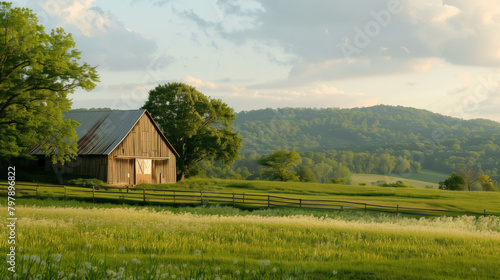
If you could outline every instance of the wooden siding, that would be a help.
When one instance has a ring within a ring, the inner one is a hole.
[[[136,181],[135,159],[117,158],[117,156],[153,158],[166,157],[170,159],[157,159],[152,161],[152,170],[151,183],[176,183],[176,156],[167,145],[147,114],[144,114],[121,143],[120,143],[108,157],[108,174],[107,183],[113,185],[133,185]]]
[[[108,169],[107,168],[108,161],[107,156],[103,155],[99,155],[95,156],[77,156],[73,161],[67,162],[62,166],[61,164],[52,165],[51,161],[48,159],[45,160],[45,171],[52,171],[64,178],[64,174],[68,174],[87,175],[101,180],[106,182]]]

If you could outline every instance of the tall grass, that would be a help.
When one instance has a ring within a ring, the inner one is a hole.
[[[500,249],[500,217],[423,218],[419,219],[380,215],[374,216],[363,216],[358,214],[329,216],[272,214],[272,209],[269,215],[244,212],[226,215],[225,208],[218,208],[219,213],[174,212],[157,208],[111,208],[89,207],[20,206],[17,209],[18,217],[17,242],[23,249],[24,258],[40,257],[47,263],[56,253],[62,256],[57,265],[57,273],[78,275],[78,270],[86,269],[88,274],[95,267],[102,277],[109,270],[133,278],[154,276],[159,278],[166,273],[172,276],[172,271],[167,271],[168,264],[184,271],[175,275],[180,279],[202,278],[241,279],[488,279],[494,279],[498,274],[498,260]],[[2,253],[6,253],[6,238],[0,240]],[[6,237],[6,227],[2,227],[0,231]],[[0,276],[6,277],[5,271]]]

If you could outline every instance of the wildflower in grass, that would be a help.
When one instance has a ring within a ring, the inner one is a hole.
[[[86,243],[85,248],[89,248],[91,245],[90,243]]]
[[[275,266],[272,270],[273,272],[277,272],[277,270]]]
[[[85,268],[89,269],[90,270],[92,266],[91,267],[91,263],[87,262],[83,262],[81,265]]]
[[[264,261],[260,260],[259,259],[259,264],[260,266],[264,266]]]
[[[62,278],[64,275],[64,271],[59,271],[58,276],[58,278]]]
[[[220,267],[216,267],[215,270],[215,272],[219,272],[220,271]]]
[[[23,252],[23,247],[19,247],[19,252]]]
[[[221,280],[221,278],[217,276],[216,278],[215,276],[215,280]]]
[[[71,272],[68,276],[68,279],[76,278],[76,274],[72,273]]]
[[[22,260],[27,261],[29,260],[29,257],[27,255],[23,255],[22,258]]]
[[[56,254],[53,256],[53,260],[56,262],[59,262],[62,256],[61,254]]]
[[[153,253],[151,256],[151,259],[154,259],[155,257],[155,255]]]
[[[239,263],[238,262],[235,258],[234,263],[235,264]]]
[[[265,263],[266,266],[270,265],[270,261],[268,260],[266,260]]]
[[[476,271],[476,267],[475,269],[473,266],[472,271]]]
[[[333,270],[333,273],[334,275],[338,273],[337,272],[336,270]]]
[[[201,251],[199,250],[195,250],[194,253],[194,255],[200,255],[201,253]]]
[[[125,268],[123,267],[119,267],[118,271],[120,272],[124,272],[125,270]]]
[[[245,273],[249,274],[247,273],[251,272],[247,269],[246,271],[245,269]]]
[[[41,260],[40,263],[41,266],[45,267],[46,266],[46,262],[43,260]],[[38,263],[38,262],[37,261],[37,263]]]
[[[127,263],[127,261],[123,260],[123,264],[126,265]]]
[[[132,263],[135,264],[140,264],[140,261],[134,258],[133,260],[132,258]]]
[[[160,266],[158,267],[163,268],[164,266],[164,264],[160,264]]]
[[[240,275],[240,271],[238,269],[237,271],[236,269],[235,274]]]
[[[23,272],[23,274],[27,274],[28,270],[26,269],[24,269]]]
[[[115,272],[112,270],[107,270],[107,275],[111,277],[112,277],[116,276],[116,272]]]
[[[104,260],[102,259],[101,259],[97,262],[100,264],[104,264]]]
[[[120,252],[124,252],[125,250],[126,249],[122,246],[123,247],[119,247],[118,250]]]
[[[171,275],[171,278],[174,279],[178,276],[175,275]]]
[[[187,267],[187,264],[183,264],[183,267]]]
[[[252,274],[255,274],[257,272],[254,270],[252,270]]]
[[[170,264],[168,264],[167,268],[172,268],[172,265]]]
[[[166,278],[168,275],[168,273],[163,273],[162,275],[161,273],[161,278]]]

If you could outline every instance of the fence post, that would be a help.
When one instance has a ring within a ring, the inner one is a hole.
[[[129,186],[128,185],[126,186],[127,192],[128,194],[129,192]]]
[[[302,208],[302,199],[299,199],[299,203],[300,207],[298,208]]]
[[[233,209],[235,206],[235,193],[233,193]]]
[[[268,209],[270,206],[270,195],[268,195]]]
[[[146,193],[144,188],[143,191],[143,201],[146,202]]]
[[[485,218],[486,216],[486,209],[484,209],[484,214],[483,214]]]
[[[340,205],[340,210],[343,211],[343,205]]]
[[[64,200],[66,200],[66,186],[64,186]]]
[[[96,186],[92,185],[92,189],[93,203],[95,203],[95,187]]]
[[[399,205],[397,205],[397,213],[396,213],[398,216],[399,212]]]

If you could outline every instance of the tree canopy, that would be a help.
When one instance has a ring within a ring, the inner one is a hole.
[[[259,164],[264,168],[263,176],[271,180],[288,181],[299,181],[299,176],[294,172],[287,169],[291,167],[295,167],[301,159],[300,155],[294,151],[279,150],[273,153],[268,156],[264,156],[259,160]]]
[[[202,159],[214,159],[223,163],[233,162],[238,156],[242,139],[234,131],[231,123],[235,118],[234,110],[221,100],[207,97],[193,87],[182,83],[174,82],[158,86],[149,92],[148,99],[142,108],[147,109],[180,156],[177,160],[178,179],[183,180],[186,172]]]
[[[440,182],[439,183],[439,189],[450,190],[463,190],[464,188],[464,179],[459,175],[454,172],[450,175],[451,176],[444,181]]]
[[[67,96],[77,88],[91,90],[99,80],[96,68],[84,63],[80,64],[80,51],[76,50],[71,34],[66,34],[62,28],[53,29],[50,34],[45,33],[44,27],[38,23],[37,17],[31,10],[24,8],[12,8],[10,3],[0,2],[0,65],[0,158],[5,161],[21,156],[30,157],[29,148],[38,146],[45,155],[50,156],[53,162],[64,162],[76,156],[77,149],[75,128],[79,124],[70,120],[63,120],[63,113],[71,108],[71,101]]]

